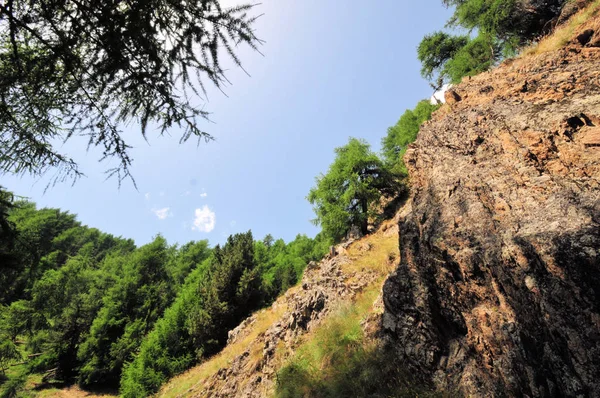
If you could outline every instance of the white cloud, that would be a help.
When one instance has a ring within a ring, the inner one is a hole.
[[[170,208],[168,207],[160,209],[154,209],[152,210],[159,220],[164,220],[168,217],[170,216]]]
[[[150,198],[150,194],[148,191],[144,196],[146,201],[148,201]]]
[[[186,197],[191,195],[191,191],[187,190],[189,191],[185,191],[181,196]]]
[[[160,197],[164,197],[165,196],[165,192],[164,191],[160,191],[159,195]]]
[[[202,193],[201,192],[200,197],[205,198],[208,196],[207,193]]]
[[[206,205],[201,208],[197,208],[195,211],[195,216],[192,229],[207,233],[212,231],[214,229],[216,221],[215,213]]]

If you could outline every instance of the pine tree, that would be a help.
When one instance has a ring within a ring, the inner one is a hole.
[[[237,66],[242,64],[235,51],[242,43],[256,50],[261,42],[254,33],[253,26],[257,16],[250,16],[253,5],[242,5],[228,8],[222,7],[219,0],[119,0],[113,1],[79,0],[46,1],[32,0],[8,0],[0,4],[0,171],[20,174],[27,173],[39,175],[52,168],[58,171],[55,181],[82,175],[78,165],[67,154],[59,153],[55,144],[75,136],[86,137],[90,147],[100,146],[104,158],[116,158],[119,164],[108,171],[109,175],[116,175],[120,181],[130,175],[129,170],[132,161],[121,128],[132,122],[139,123],[144,138],[149,125],[157,125],[161,134],[176,126],[183,130],[182,142],[192,137],[209,140],[211,136],[200,127],[199,122],[209,117],[202,104],[207,82],[220,89],[227,83],[222,56],[227,55]]]

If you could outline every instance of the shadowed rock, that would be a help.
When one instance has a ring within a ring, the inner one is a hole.
[[[400,220],[401,264],[385,283],[383,297],[385,310],[381,323],[388,345],[412,372],[441,390],[454,391],[470,396],[600,396],[600,245],[600,84],[600,49],[574,47],[505,64],[493,72],[481,74],[457,86],[463,100],[452,105],[452,112],[437,112],[405,154],[405,162],[411,173],[412,194]],[[494,90],[484,89],[494,82]]]

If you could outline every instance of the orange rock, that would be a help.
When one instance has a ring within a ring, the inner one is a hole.
[[[593,146],[596,147],[596,146],[600,147],[600,127],[592,127],[590,128],[585,128],[581,130],[578,134],[580,142],[589,147]]]

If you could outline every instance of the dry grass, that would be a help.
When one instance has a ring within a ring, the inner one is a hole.
[[[99,394],[90,392],[83,390],[76,386],[72,386],[67,388],[61,389],[52,388],[52,389],[43,390],[36,396],[47,398],[51,397],[56,398],[109,398],[116,397],[115,395],[105,394]]]
[[[393,228],[393,221],[386,221],[378,231],[352,244],[347,251],[349,256],[352,261],[346,264],[342,264],[341,268],[345,273],[349,274],[366,270],[375,270],[379,276],[386,276],[392,271],[395,266],[395,262],[399,257],[399,245],[397,233],[384,232],[383,230],[387,228]]]
[[[521,53],[521,56],[526,56],[537,55],[557,50],[565,46],[573,37],[578,28],[592,17],[597,14],[600,9],[600,0],[596,0],[588,6],[577,13],[565,23],[559,27],[550,35],[544,38],[537,43],[525,48]]]

